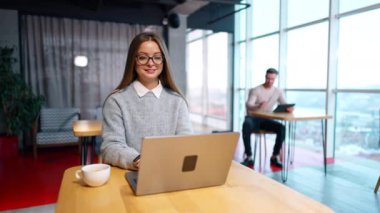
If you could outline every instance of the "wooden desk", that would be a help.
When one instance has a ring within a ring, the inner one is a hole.
[[[196,189],[142,196],[135,196],[132,190],[124,177],[126,170],[120,169],[116,167],[111,167],[111,176],[109,182],[100,187],[94,188],[81,185],[75,178],[75,171],[81,168],[78,166],[67,169],[64,174],[59,193],[56,209],[57,213],[78,212],[160,212],[251,212],[333,212],[330,208],[298,192],[240,164],[233,161],[226,184],[220,186]]]
[[[326,153],[326,136],[325,132],[327,118],[331,120],[332,116],[323,114],[319,114],[297,113],[296,111],[292,113],[285,113],[263,112],[250,112],[250,115],[255,117],[269,119],[274,119],[279,120],[283,122],[286,128],[287,132],[285,140],[285,145],[282,149],[283,168],[281,171],[282,177],[282,181],[285,182],[287,181],[289,164],[292,163],[291,160],[294,156],[295,145],[296,131],[296,121],[315,120],[321,120],[322,145],[323,145],[324,168],[325,176],[327,172],[327,168],[326,166],[327,162]]]
[[[289,121],[293,121],[310,120],[323,120],[330,119],[333,117],[332,116],[323,114],[319,114],[299,113],[295,112],[291,113],[283,113],[265,112],[252,112],[250,113],[252,116],[269,119],[273,119]]]
[[[102,135],[102,122],[97,120],[79,120],[73,122],[73,132],[76,137],[80,137],[81,160],[81,162],[82,166],[83,165],[87,164],[87,156],[89,148],[90,150],[90,162],[88,163],[93,163],[93,160],[95,152],[95,148],[96,144],[95,137],[98,136]]]

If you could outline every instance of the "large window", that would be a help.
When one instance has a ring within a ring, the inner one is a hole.
[[[375,4],[380,2],[379,0],[339,0],[340,5],[339,6],[339,12],[342,13],[353,10],[361,8]]]
[[[225,120],[227,115],[227,104],[228,70],[229,63],[228,58],[228,34],[224,33],[218,33],[212,35],[207,38],[207,52],[208,56],[207,71],[208,77],[207,75],[208,83],[207,81],[208,89],[207,87],[208,97],[208,115],[212,116],[219,117]]]
[[[256,0],[251,4],[255,4],[253,6],[253,21],[252,26],[253,36],[258,36],[269,33],[280,30],[279,29],[279,15],[280,1],[276,0]],[[262,21],[265,20],[267,21]]]
[[[288,27],[291,27],[302,24],[328,17],[329,11],[329,0],[288,0]]]
[[[337,154],[369,154],[379,152],[379,144],[380,140],[379,137],[380,125],[379,127],[380,119],[380,93],[376,94],[360,93],[339,93],[337,97],[336,127],[336,140]]]
[[[380,56],[379,52],[380,48],[380,28],[374,26],[379,26],[380,14],[380,9],[352,16],[341,18],[340,23],[339,46],[338,79],[338,89],[380,89],[379,71],[380,69]]]
[[[228,33],[213,33],[209,31],[195,30],[188,33],[187,38],[187,98],[189,102],[192,121],[199,126],[207,126],[207,129],[216,130],[223,130],[227,129],[231,126],[227,121],[229,111],[231,104],[229,104],[230,98],[229,85],[232,85],[228,80],[232,62],[228,60],[230,55],[229,47],[230,43]],[[201,129],[200,131],[205,131]]]
[[[325,96],[325,92],[313,91],[305,91],[301,92],[287,91],[286,93],[287,101],[290,103],[297,103],[296,107],[296,111],[299,112],[307,112],[319,114],[320,113],[324,113],[325,111],[325,102],[326,98]]]
[[[328,30],[326,22],[290,31],[288,35],[288,45],[286,83],[287,88],[326,88],[327,66]]]
[[[187,81],[192,83],[187,84],[187,97],[191,112],[201,114],[202,112],[203,99],[202,94],[203,77],[202,72],[203,74],[203,59],[202,44],[202,40],[197,40],[187,45],[187,71],[188,69]]]
[[[295,109],[297,113],[304,113],[320,114],[325,112],[325,101],[326,99],[325,92],[311,91],[303,91],[299,92],[289,91],[286,94],[287,101],[290,103],[296,103],[296,107]],[[320,150],[322,149],[321,142],[322,141],[321,134],[321,121],[317,120],[312,120],[310,121],[301,121],[297,122],[296,134],[297,144],[303,146],[307,147],[311,149]]]
[[[279,68],[280,74],[277,86],[285,90],[287,101],[296,103],[296,112],[307,112],[326,113],[332,116],[333,120],[327,124],[328,158],[338,154],[353,154],[380,153],[380,83],[379,79],[380,61],[380,27],[380,0],[250,0],[251,7],[245,12],[246,18],[238,16],[245,20],[246,40],[235,39],[235,53],[240,55],[235,58],[235,78],[240,80],[235,80],[235,105],[234,130],[241,130],[241,125],[244,118],[246,94],[249,89],[263,82],[265,70],[269,67]],[[297,124],[297,145],[306,145],[313,148],[320,149],[321,137],[321,121],[309,121]],[[242,81],[242,76],[249,80]]]
[[[380,48],[380,29],[374,26],[379,26],[380,14],[380,9],[370,11],[350,16],[342,17],[340,21],[339,48],[338,56],[339,56],[337,75],[337,92],[336,131],[335,141],[337,149],[337,154],[370,154],[374,152],[379,152],[380,138],[379,134],[380,130],[379,124],[380,120],[380,81],[378,80],[380,65],[380,55],[377,53]],[[357,6],[355,3],[352,7]]]
[[[265,74],[267,69],[272,67],[273,68],[278,69],[278,49],[279,51],[278,34],[254,40],[253,43],[253,66],[252,85],[258,85],[264,83],[265,79]],[[278,81],[276,81],[277,86]]]

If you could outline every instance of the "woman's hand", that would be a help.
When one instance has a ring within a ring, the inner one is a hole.
[[[135,166],[138,170],[139,169],[140,161],[140,159],[138,159],[138,160],[133,162],[134,168]]]
[[[139,169],[140,161],[140,155],[138,155],[133,161],[133,166],[138,170]]]

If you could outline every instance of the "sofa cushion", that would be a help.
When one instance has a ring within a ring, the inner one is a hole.
[[[62,144],[75,142],[78,143],[79,138],[74,136],[72,131],[61,131],[59,132],[39,132],[37,135],[37,141],[36,139],[37,144],[41,145],[44,144]]]
[[[72,125],[73,121],[78,120],[79,120],[79,115],[80,109],[78,108],[43,108],[41,109],[40,118],[40,128],[42,132],[66,131],[72,131]]]

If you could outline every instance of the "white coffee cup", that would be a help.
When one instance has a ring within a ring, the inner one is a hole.
[[[86,184],[93,187],[100,186],[104,184],[108,181],[110,175],[110,171],[111,171],[110,165],[104,164],[91,164],[89,165],[83,166],[81,169],[76,171],[75,175],[78,180],[81,180]]]

